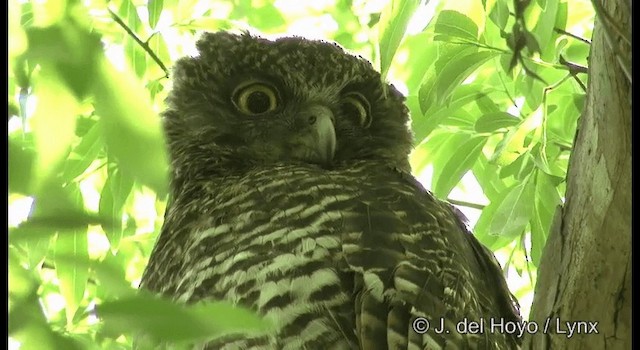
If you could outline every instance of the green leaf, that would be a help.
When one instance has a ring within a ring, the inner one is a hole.
[[[489,163],[483,155],[480,155],[477,162],[472,167],[473,174],[482,188],[484,195],[493,203],[495,200],[507,187],[498,175],[498,167],[494,164]]]
[[[544,206],[548,212],[554,212],[557,206],[562,204],[562,201],[557,189],[557,186],[554,182],[558,180],[555,177],[540,171],[537,172],[536,191],[536,197]]]
[[[93,83],[92,79],[86,77],[95,75],[95,65],[96,59],[101,53],[102,47],[98,33],[90,32],[72,21],[66,21],[47,28],[29,28],[27,32],[29,47],[26,53],[32,64],[37,63],[41,65],[41,74],[47,75],[52,79],[60,80],[65,83],[57,85],[69,90],[80,101],[84,100],[87,96]],[[37,91],[33,94],[39,95]]]
[[[161,195],[166,194],[167,182],[167,172],[168,166],[165,146],[160,126],[160,120],[154,112],[149,102],[148,92],[135,78],[114,69],[104,58],[100,63],[99,73],[95,79],[95,104],[96,112],[101,118],[102,128],[110,155],[115,156],[118,163],[119,169],[148,186]]]
[[[545,86],[543,83],[525,74],[520,74],[517,78],[515,83],[517,91],[520,91],[520,94],[524,95],[525,99],[526,105],[531,111],[536,110],[541,104]],[[539,70],[539,66],[532,65],[528,65],[528,68],[536,74],[540,74]]]
[[[587,44],[581,41],[571,40],[568,44],[563,51],[563,56],[567,61],[584,65],[586,64],[589,55],[590,45]]]
[[[565,145],[569,146],[573,143],[576,131],[577,121],[583,108],[584,98],[584,94],[578,94],[552,93],[548,95],[547,103],[548,103],[546,123],[547,128],[547,132],[551,135],[551,139]],[[558,108],[553,109],[551,106],[557,104]],[[566,103],[571,100],[575,103]]]
[[[69,184],[65,186],[57,182],[48,182],[39,193],[37,193],[34,200],[32,212],[27,221],[20,224],[20,226],[10,232],[10,238],[12,242],[26,242],[39,240],[44,238],[48,239],[56,233],[65,234],[74,230],[85,229],[87,225],[94,225],[102,223],[101,219],[96,215],[85,212],[83,199],[76,184]]]
[[[484,208],[474,227],[474,235],[483,244],[493,251],[495,251],[505,246],[513,240],[513,238],[509,238],[504,236],[495,234],[494,232],[490,231],[490,225],[495,214],[504,201],[505,197],[505,191],[503,191],[492,200],[491,203]],[[506,189],[507,192],[509,189]]]
[[[156,55],[161,62],[166,66],[171,62],[170,56],[166,41],[164,36],[160,33],[157,33],[149,39],[149,46]],[[146,55],[147,62],[146,63],[149,68],[149,72],[147,72],[153,76],[161,76],[166,73],[160,69],[162,68],[148,55]]]
[[[380,70],[383,80],[384,80],[398,48],[405,34],[409,21],[420,4],[421,0],[391,0],[382,12],[379,24],[380,36],[379,48]]]
[[[10,86],[9,96],[16,96],[16,90],[19,90],[19,95],[18,99],[19,107],[19,115],[24,121],[26,117],[26,99],[29,97],[30,93],[29,89],[31,85],[31,80],[34,70],[34,63],[29,64],[26,54],[15,58],[11,68],[11,73],[14,75],[9,78],[15,83]],[[32,46],[35,45],[32,41]]]
[[[501,69],[507,77],[513,79],[517,76],[516,73],[519,69],[511,69],[511,65],[513,57],[513,53],[501,53],[500,56],[499,60]]]
[[[435,70],[434,74],[437,78],[442,70],[443,71],[452,61],[456,61],[468,55],[478,52],[478,47],[474,45],[464,45],[443,42],[437,43],[438,51],[438,58],[434,64],[435,66]]]
[[[517,125],[522,121],[518,117],[506,112],[494,112],[485,114],[478,119],[475,124],[475,130],[480,133],[485,132],[492,132],[496,131],[500,129],[508,128]]]
[[[13,193],[19,193],[28,194],[30,191],[30,185],[33,174],[33,170],[36,154],[33,148],[33,142],[21,133],[9,134],[8,153],[8,183],[9,191]]]
[[[575,107],[578,111],[582,111],[584,109],[586,97],[586,94],[578,93],[580,94],[573,94],[573,103]]]
[[[138,294],[103,303],[97,307],[97,314],[103,321],[105,327],[110,329],[115,333],[131,334],[141,332],[161,341],[182,343],[202,341],[231,333],[267,333],[271,328],[270,324],[256,315],[252,312],[225,302],[218,302],[202,303],[188,306],[177,304],[169,300],[160,299],[143,294]]]
[[[147,57],[145,51],[134,41],[132,40],[127,42],[125,49],[127,55],[129,59],[129,62],[134,71],[139,78],[143,77],[146,71],[147,65],[146,61]]]
[[[438,16],[435,24],[434,31],[436,35],[433,40],[441,40],[440,36],[449,37],[454,37],[463,39],[466,41],[477,42],[478,34],[478,27],[472,19],[459,12],[451,10],[443,10]],[[447,42],[451,40],[443,40]]]
[[[489,13],[489,17],[492,22],[500,29],[504,30],[508,21],[509,17],[509,9],[507,4],[507,0],[496,0],[494,6]]]
[[[534,184],[529,177],[523,182],[513,187],[509,192],[494,214],[489,230],[493,233],[507,237],[511,239],[521,234],[526,227],[533,212]]]
[[[10,292],[10,305],[8,327],[8,333],[11,338],[20,342],[20,350],[55,350],[59,349],[72,350],[79,350],[83,349],[77,342],[52,330],[43,312],[37,291],[37,285],[30,277],[31,280],[24,294],[17,294]],[[21,268],[19,263],[14,261],[8,265],[10,266],[10,284],[16,282],[15,275],[29,275],[29,272]]]
[[[469,85],[464,85],[455,90],[449,104],[445,106],[441,105],[423,106],[423,92],[429,88],[424,86],[426,89],[421,88],[419,100],[421,109],[428,107],[423,118],[412,118],[412,128],[416,140],[420,141],[425,138],[448,117],[457,110],[474,101],[482,92],[480,91],[481,87],[471,84]],[[426,96],[424,99],[427,100]]]
[[[542,58],[548,62],[556,62],[561,54],[564,47],[568,41],[565,44],[558,40],[561,35],[555,31],[555,29],[551,36],[551,38],[546,50],[542,54]],[[567,28],[568,16],[568,4],[565,0],[558,1],[558,6],[554,28]]]
[[[533,210],[533,214],[530,221],[531,233],[531,245],[530,252],[532,263],[537,267],[539,267],[541,255],[548,236],[548,231],[549,227],[547,222],[552,215],[547,212],[544,208],[541,208],[539,201],[536,200]]]
[[[550,53],[552,58],[553,56],[555,46],[553,42],[554,32],[554,28],[556,27],[559,5],[559,0],[547,0],[543,10],[538,17],[536,25],[531,32],[535,37],[541,51],[542,56],[546,58]],[[558,27],[560,28],[564,28],[564,24]],[[565,23],[566,21],[566,12],[565,14]]]
[[[26,34],[20,24],[21,12],[21,2],[18,0],[8,0],[8,31],[10,33],[10,39],[8,43],[8,55],[11,60],[23,53],[27,48],[27,39]]]
[[[286,24],[285,19],[277,7],[273,3],[265,2],[260,3],[263,6],[254,7],[255,2],[249,2],[249,7],[245,10],[240,9],[242,16],[247,18],[246,22],[252,24],[255,28],[264,29],[275,29]]]
[[[459,146],[442,169],[443,176],[434,177],[434,193],[437,197],[446,198],[449,193],[460,180],[465,173],[469,170],[476,161],[482,150],[482,149],[488,139],[483,136],[476,136],[469,139]]]
[[[40,2],[36,2],[32,5],[33,7],[33,13],[34,25],[40,27],[48,27],[53,25],[63,20],[65,16],[67,9],[67,0],[49,0],[51,1]]]
[[[540,128],[542,121],[542,111],[539,109],[530,114],[528,117],[521,121],[518,127],[510,130],[498,144],[492,157],[492,162],[495,162],[500,165],[506,165],[514,161],[526,151],[531,149],[536,146],[534,144],[540,136]],[[524,143],[529,140],[529,144]],[[528,135],[531,138],[527,139]]]
[[[487,94],[484,93],[479,96],[478,97],[475,102],[482,113],[485,114],[497,112],[500,112],[501,110],[497,103],[492,100]]]
[[[229,20],[207,17],[201,17],[199,18],[191,19],[187,22],[176,25],[181,28],[195,30],[215,31],[224,30],[228,30],[234,28],[234,22]]]
[[[432,34],[428,32],[423,32],[416,35],[406,37],[401,47],[402,49],[406,49],[408,55],[407,60],[401,67],[396,66],[399,71],[398,77],[404,80],[409,91],[411,92],[418,90],[429,68],[432,67],[437,58],[437,46],[432,44]]]
[[[440,143],[440,145],[435,144],[428,147],[434,149],[435,148],[427,158],[433,165],[433,173],[431,179],[431,189],[435,188],[437,181],[443,173],[445,167],[451,158],[451,156],[460,146],[462,144],[468,141],[470,136],[466,133],[457,133],[453,134],[442,132],[436,133],[430,136],[428,140],[425,144],[429,145],[432,140],[437,141],[437,136],[441,134],[448,136],[446,140]]]
[[[437,47],[437,58],[435,61],[427,71],[418,93],[421,110],[425,115],[431,108],[438,109],[446,107],[436,103],[436,86],[438,82],[440,72],[443,70],[447,63],[458,58],[471,53],[477,52],[477,47],[473,46],[463,46],[446,43],[440,43]]]
[[[424,168],[436,159],[437,159],[439,151],[443,149],[443,145],[453,137],[447,133],[441,132],[443,133],[434,133],[425,141],[421,143],[416,147],[414,149],[410,157],[411,168],[413,169],[414,173],[418,174],[422,172]],[[468,137],[468,135],[452,135],[454,137],[458,136],[462,138],[462,142]]]
[[[435,83],[436,103],[439,104],[443,104],[449,97],[454,90],[459,87],[466,78],[488,60],[497,55],[495,52],[484,51],[482,52],[475,52],[452,61],[448,62],[443,69],[439,72],[436,84]]]
[[[56,272],[59,282],[60,292],[64,298],[66,303],[65,312],[66,310],[67,323],[69,326],[72,322],[79,305],[83,298],[88,278],[88,266],[85,264],[78,263],[78,259],[88,259],[88,247],[87,232],[85,227],[85,230],[74,230],[67,234],[57,236],[55,250],[55,264]],[[62,255],[70,255],[74,260],[64,259],[66,260],[58,259]]]
[[[149,0],[147,4],[147,5],[149,24],[151,28],[155,28],[161,15],[163,8],[163,0]]]
[[[12,338],[18,340],[21,344],[21,349],[81,349],[76,342],[53,331],[44,314],[41,306],[39,297],[40,291],[45,291],[50,284],[38,286],[32,271],[38,271],[39,267],[35,264],[29,265],[30,271],[21,271],[25,262],[22,253],[19,258],[14,254],[20,250],[14,248],[10,248],[10,268],[9,272],[10,278],[10,288],[9,333]],[[41,196],[39,205],[35,209],[36,215],[45,212],[53,213],[62,209],[57,209],[56,205],[65,207],[67,202],[79,199],[67,198],[79,195],[76,187],[75,191],[67,189],[63,191],[58,189],[59,198],[50,198],[43,200],[47,196]],[[24,246],[31,248],[30,243],[35,241],[16,241],[15,230],[9,236],[11,247]],[[16,274],[24,275],[26,279],[16,279]],[[41,231],[49,231],[42,229],[33,231],[37,234]],[[40,242],[49,242],[48,237]],[[33,251],[27,250],[28,255]]]
[[[143,77],[146,70],[146,54],[137,42],[126,33],[125,34],[125,50],[126,54],[129,59],[129,63],[138,77]],[[142,28],[142,24],[137,12],[137,9],[131,0],[122,0],[121,6],[119,7],[118,12],[128,27],[134,34],[139,35],[138,31]]]
[[[8,288],[10,300],[28,298],[32,294],[36,294],[38,286],[34,271],[36,269],[25,269],[22,265],[22,255],[15,247],[10,246],[8,250]],[[9,312],[11,312],[12,306],[10,302],[9,307],[10,307]]]
[[[558,206],[562,204],[560,197],[551,177],[543,172],[537,171],[536,191],[534,211],[530,221],[531,231],[531,258],[535,266],[539,266],[540,258],[549,233],[554,216],[557,210]]]
[[[564,179],[566,176],[566,166],[568,163],[568,158],[558,158],[561,152],[559,148],[552,144],[547,144],[544,148],[539,145],[537,145],[532,149],[533,161],[536,167],[551,176]]]
[[[110,222],[110,229],[103,227],[103,230],[106,232],[112,248],[117,248],[121,239],[123,234],[122,219],[123,207],[133,187],[133,179],[121,172],[118,168],[110,167],[108,171],[109,175],[103,187],[100,198],[99,207],[99,212],[101,217]]]
[[[512,162],[500,168],[500,178],[505,178],[509,176],[513,176],[515,178],[525,162],[527,161],[530,155],[527,151],[519,156]]]
[[[118,12],[119,16],[123,19],[129,28],[130,29],[135,32],[140,29],[141,25],[142,24],[138,15],[136,6],[132,0],[121,0],[120,7],[118,8]]]
[[[452,113],[449,117],[444,120],[441,125],[446,126],[452,126],[461,131],[475,131],[474,126],[477,119],[478,114],[474,112],[470,112],[465,109],[461,108]]]
[[[88,213],[84,211],[71,208],[66,208],[57,213],[41,214],[32,216],[18,227],[11,231],[12,239],[17,242],[28,242],[51,237],[59,230],[67,231],[82,228],[88,225],[102,225],[109,228],[110,223],[105,222],[102,218],[94,214]]]
[[[106,300],[108,298],[118,298],[124,296],[128,296],[137,294],[138,290],[133,288],[130,283],[126,278],[126,273],[131,257],[120,253],[120,249],[116,254],[111,251],[106,252],[104,259],[98,262],[91,262],[91,268],[96,277],[96,282],[99,287],[96,291],[96,297]]]
[[[36,188],[40,187],[48,179],[54,177],[59,165],[64,158],[68,154],[69,148],[75,136],[74,132],[76,120],[76,115],[79,111],[80,105],[74,95],[60,79],[56,71],[46,64],[41,71],[36,82],[34,94],[38,96],[38,102],[33,119],[33,128],[36,157],[36,161],[34,175],[36,175]]]
[[[21,227],[9,230],[9,241],[10,245],[20,247],[23,253],[24,261],[30,269],[37,269],[47,256],[51,242],[52,233],[47,230],[40,230],[36,228]],[[25,235],[27,237],[37,237],[33,239],[24,239]],[[44,231],[45,235],[40,234]]]
[[[160,80],[159,78],[158,80],[154,80],[150,81],[147,83],[146,87],[149,91],[149,92],[151,99],[154,99],[158,93],[162,92],[164,90],[164,86]]]
[[[530,152],[525,153],[526,157],[524,158],[518,171],[515,175],[515,179],[519,181],[523,181],[522,180],[530,175],[534,169],[535,164],[533,161],[533,157],[532,157]]]
[[[102,130],[100,124],[95,123],[83,137],[78,145],[74,148],[64,164],[64,168],[62,178],[65,183],[73,180],[85,171],[97,157],[100,152],[103,148],[104,142],[101,137]]]

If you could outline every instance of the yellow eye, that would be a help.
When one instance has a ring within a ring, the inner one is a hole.
[[[238,89],[234,94],[234,103],[239,110],[244,113],[250,115],[260,115],[275,110],[278,105],[278,101],[274,87],[260,83],[254,83]]]
[[[355,119],[359,126],[366,128],[371,124],[371,119],[370,106],[367,100],[364,96],[359,93],[355,92],[351,92],[343,98],[343,109],[346,114],[351,117]]]

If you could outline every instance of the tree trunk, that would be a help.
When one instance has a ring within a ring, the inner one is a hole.
[[[631,45],[620,39],[620,33],[631,39],[631,3],[625,0],[597,1],[604,3],[602,7],[612,20],[613,24],[599,11],[596,19],[589,61],[589,77],[587,102],[581,117],[572,155],[569,164],[566,203],[557,213],[542,257],[530,319],[539,326],[538,332],[527,336],[523,349],[631,349],[631,95],[631,82],[622,68],[623,62],[630,62]]]

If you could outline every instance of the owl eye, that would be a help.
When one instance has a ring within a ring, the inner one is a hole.
[[[278,105],[275,89],[271,86],[260,83],[255,83],[250,85],[239,88],[234,94],[234,103],[239,110],[244,113],[250,115],[260,115],[275,110]]]
[[[359,93],[351,92],[344,97],[342,105],[343,111],[349,116],[353,117],[361,127],[366,128],[371,124],[371,119],[370,106],[367,100],[364,96]]]

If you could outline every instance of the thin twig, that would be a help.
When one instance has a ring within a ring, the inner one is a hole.
[[[516,102],[509,92],[507,87],[503,79],[501,73],[500,75],[500,70],[496,68],[497,73],[498,71],[497,75],[501,83],[505,93],[510,101],[511,101],[512,105],[517,108],[518,107]],[[521,114],[520,108],[518,108],[520,116],[522,117],[522,112]],[[496,63],[496,67],[498,64],[499,63]],[[495,59],[494,62],[496,61]]]
[[[495,51],[506,54],[511,53],[511,51],[497,47],[485,44],[483,44],[469,40],[466,40],[460,39],[460,41],[453,41],[447,42],[448,44],[467,45],[471,46],[475,46],[479,48],[486,49],[491,51]]]
[[[554,31],[558,32],[557,33],[565,35],[573,38],[585,43],[585,44],[590,45],[591,45],[591,41],[588,40],[566,31],[560,28],[554,27]]]
[[[561,150],[559,151],[569,151],[569,152],[573,150],[573,148],[562,143],[555,141],[551,141],[551,145],[552,144],[556,146]]]
[[[567,61],[561,54],[559,57],[559,63],[567,67],[570,73],[574,75],[581,73],[588,74],[588,67],[583,66]]]
[[[485,208],[485,205],[457,200],[449,198],[447,198],[447,201],[452,204],[466,207],[482,210]]]
[[[169,71],[165,65],[150,47],[147,43],[143,42],[127,25],[117,14],[110,9],[108,9],[109,12],[114,21],[116,21],[138,44],[143,50],[147,52],[150,56],[158,65],[165,73],[165,78],[169,78]]]
[[[576,76],[578,75],[572,75],[573,78],[576,82],[586,94],[587,91],[587,88],[583,82]]]
[[[100,165],[89,171],[86,171],[84,172],[74,179],[71,180],[75,182],[78,183],[79,183],[83,181],[88,177],[92,175],[102,168],[107,165],[107,160],[100,164]]]
[[[559,57],[559,63],[566,67],[573,78],[580,86],[582,90],[586,93],[587,89],[584,83],[581,81],[577,75],[580,73],[588,74],[588,67],[586,67],[579,65],[566,61],[561,54]]]

